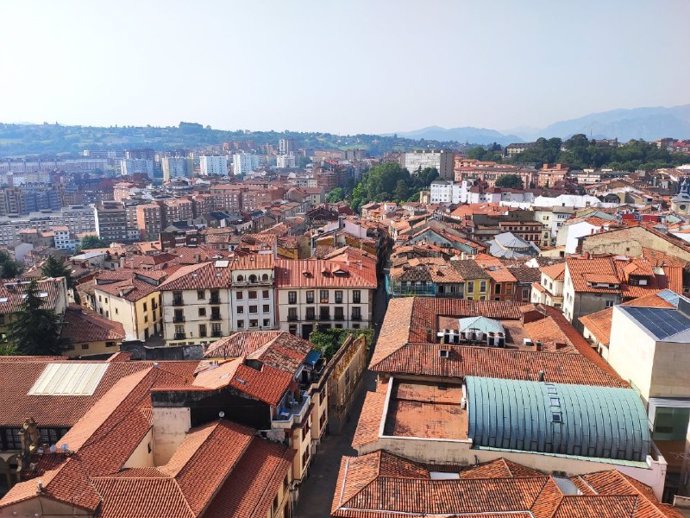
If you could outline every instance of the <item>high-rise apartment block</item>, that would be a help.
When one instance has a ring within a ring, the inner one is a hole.
[[[200,169],[200,174],[205,176],[214,175],[227,176],[228,172],[228,157],[225,155],[203,155],[199,157]]]
[[[454,175],[453,169],[454,167],[454,152],[442,150],[440,151],[428,150],[405,153],[401,157],[401,166],[407,169],[412,175],[426,168],[435,168],[438,172],[441,179],[453,179]]]
[[[248,153],[239,153],[233,155],[233,171],[234,175],[243,175],[251,172],[259,168],[260,164],[259,156]]]

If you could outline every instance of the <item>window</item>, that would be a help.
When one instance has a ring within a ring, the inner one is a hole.
[[[183,310],[181,309],[175,309],[174,312],[174,316],[173,321],[176,322],[182,322],[184,321],[184,317]]]
[[[606,300],[605,303],[605,307],[608,308],[613,307],[614,303],[614,301],[610,300]]]
[[[237,306],[236,311],[239,314],[243,314],[244,312],[244,307],[242,306]]]
[[[202,337],[206,337],[207,335],[207,328],[206,324],[200,324],[199,327],[199,336]]]
[[[314,291],[312,290],[306,292],[306,303],[311,304],[315,303],[314,302]]]
[[[329,301],[329,294],[328,290],[320,290],[320,303],[328,303]]]
[[[184,325],[175,325],[174,330],[175,328],[175,339],[181,339],[185,338],[185,332]]]
[[[268,319],[263,319],[263,326],[266,327],[270,327],[270,320]]]
[[[238,329],[243,329],[244,327],[244,320],[238,320],[237,325]]]
[[[263,312],[266,313],[270,312],[270,305],[266,304],[262,307]]]
[[[306,319],[309,320],[314,320],[315,318],[315,311],[313,307],[310,307],[306,308]]]
[[[337,320],[343,320],[344,318],[343,311],[343,307],[335,307],[334,310],[334,319]]]
[[[221,324],[219,323],[213,323],[212,325],[211,323],[211,328],[212,336],[215,337],[219,337],[222,335],[221,330]]]
[[[468,283],[467,284],[467,292],[469,293],[473,293],[474,289],[474,282],[470,282]]]
[[[501,286],[500,284],[496,284],[495,287],[495,294],[500,294],[501,292]]]
[[[200,307],[202,308],[198,308],[198,316],[201,317],[205,317],[206,315],[206,308],[204,307]]]
[[[662,440],[685,441],[688,427],[688,421],[690,418],[690,409],[686,408],[666,408],[658,407],[656,410],[653,431],[653,440]]]
[[[297,292],[295,291],[289,291],[288,294],[288,303],[291,304],[296,304],[297,302]]]
[[[335,293],[335,303],[337,303],[339,304],[343,302],[343,291],[339,290],[336,290]]]
[[[262,298],[266,299],[270,298],[270,294],[269,290],[263,290],[262,293]]]
[[[147,310],[147,304],[145,301],[143,304],[143,311],[146,312]]]
[[[258,327],[258,320],[256,319],[251,319],[249,322],[249,324],[250,328],[254,328]]]
[[[254,305],[250,305],[252,306],[249,306],[249,313],[254,313],[254,314],[258,312],[258,306]]]
[[[360,303],[361,301],[361,291],[359,290],[353,290],[352,295],[352,302],[355,303]]]
[[[257,299],[258,293],[255,291],[249,291],[248,294],[249,299]]]
[[[19,434],[19,428],[5,428],[5,435],[4,439],[6,449],[11,450],[21,450],[21,442]]]
[[[81,347],[82,350],[88,350],[89,348],[89,344],[82,344]]]
[[[236,295],[237,300],[242,300],[243,298],[243,293],[242,291],[238,291]]]
[[[205,298],[205,290],[198,290],[197,293],[197,299],[200,300],[204,300]]]
[[[480,292],[486,292],[487,285],[486,281],[482,280],[481,282],[480,280]]]
[[[352,320],[358,321],[361,320],[361,308],[359,307],[353,307],[352,310]]]
[[[106,342],[106,347],[114,347],[116,346],[116,342],[109,341],[111,342]]]
[[[288,311],[288,321],[296,321],[297,319],[297,309],[295,308],[289,308]]]

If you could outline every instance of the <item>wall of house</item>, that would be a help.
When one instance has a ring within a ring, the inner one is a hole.
[[[650,396],[652,379],[652,372],[655,367],[655,341],[630,320],[622,310],[614,307],[612,315],[611,333],[608,354],[608,362],[624,380],[629,381],[640,394],[643,400],[647,402]]]
[[[122,298],[117,297],[98,289],[94,289],[95,303],[94,310],[104,317],[111,320],[119,322],[123,325],[126,340],[143,340],[138,331],[136,322],[135,307],[134,303]]]
[[[152,467],[156,465],[154,461],[154,448],[153,429],[150,429],[139,445],[137,446],[123,466],[123,468],[131,468]]]
[[[115,341],[94,341],[90,342],[82,342],[69,345],[71,348],[65,350],[63,354],[70,358],[108,354],[114,353],[120,351],[119,342]]]
[[[135,315],[138,332],[139,340],[145,341],[149,337],[162,333],[160,298],[160,292],[155,291],[135,302]]]
[[[330,369],[328,387],[328,396],[329,418],[328,429],[330,433],[340,433],[346,422],[349,412],[354,400],[354,395],[362,375],[366,369],[368,348],[364,336],[356,338],[350,338],[344,343],[329,363],[328,369]]]
[[[220,336],[228,336],[233,329],[231,322],[230,289],[218,289],[219,304],[210,304],[211,289],[203,290],[181,290],[183,302],[181,306],[173,305],[174,291],[163,291],[161,296],[163,311],[162,327],[166,343],[171,344],[187,343],[204,344],[211,343],[220,337],[212,337],[212,324],[216,323],[220,324],[221,330]],[[176,326],[184,326],[185,338],[179,340],[175,338]],[[220,320],[211,320],[212,307],[219,307]],[[184,318],[183,322],[175,322],[176,309],[181,311]],[[201,336],[200,325],[206,325],[206,337]],[[199,299],[198,292],[203,291],[203,299]],[[200,309],[205,310],[205,315],[199,316]]]
[[[185,435],[191,427],[191,412],[189,408],[185,407],[179,407],[175,408],[167,407],[152,407],[152,423],[153,455],[154,465],[159,466],[167,463],[170,459],[175,451],[185,438]]]
[[[685,250],[662,238],[653,234],[642,227],[631,227],[624,229],[600,234],[587,237],[583,242],[582,251],[594,254],[604,254],[626,255],[632,257],[638,257],[642,255],[642,248],[649,248],[690,261],[690,251]]]
[[[690,344],[659,341],[656,344],[651,375],[650,397],[681,397],[686,398],[690,397],[690,380],[687,367],[690,363]]]

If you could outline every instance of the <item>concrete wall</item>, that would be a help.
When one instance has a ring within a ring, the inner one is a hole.
[[[154,453],[153,431],[151,428],[142,441],[135,449],[123,466],[123,468],[130,468],[153,467],[155,466],[154,459]]]
[[[153,435],[153,455],[154,465],[160,466],[168,462],[177,448],[183,440],[191,427],[191,414],[190,409],[185,407],[179,408],[168,408],[152,407]]]
[[[367,364],[367,346],[365,337],[361,336],[355,339],[349,338],[331,360],[328,367],[330,371],[328,389],[329,422],[328,429],[330,433],[340,433],[347,420],[351,406],[354,400],[354,394]]]
[[[590,236],[583,240],[582,251],[594,254],[606,254],[625,255],[633,257],[638,257],[642,255],[642,248],[649,248],[690,261],[690,251],[685,250],[652,233],[641,227],[632,227],[618,230]]]

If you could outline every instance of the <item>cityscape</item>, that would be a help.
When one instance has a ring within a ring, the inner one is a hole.
[[[0,97],[0,517],[182,518],[689,518],[690,510],[690,100],[683,86],[690,78],[690,37],[684,27],[690,7],[677,0],[664,0],[664,10],[633,0],[626,11],[588,1],[580,7],[501,3],[501,14],[475,2],[317,4],[177,2],[121,6],[77,2],[42,4],[33,0],[0,6],[0,16],[13,22],[0,41],[10,51],[0,62],[9,75]],[[568,31],[593,31],[603,24],[610,28],[609,63],[599,63],[605,50],[570,38]],[[491,26],[516,39],[513,57],[502,72],[494,57],[509,55],[483,29]],[[32,42],[19,42],[15,24],[36,20]],[[416,26],[415,41],[387,47],[405,28]],[[533,86],[504,84],[522,65]],[[189,16],[207,24],[192,40]],[[617,74],[650,73],[632,84],[625,75],[607,76],[608,66]],[[601,84],[584,86],[577,77],[598,75]],[[167,77],[159,80],[137,74],[142,67]],[[563,20],[563,39],[557,33],[550,15]],[[574,73],[556,80],[565,62]]]

